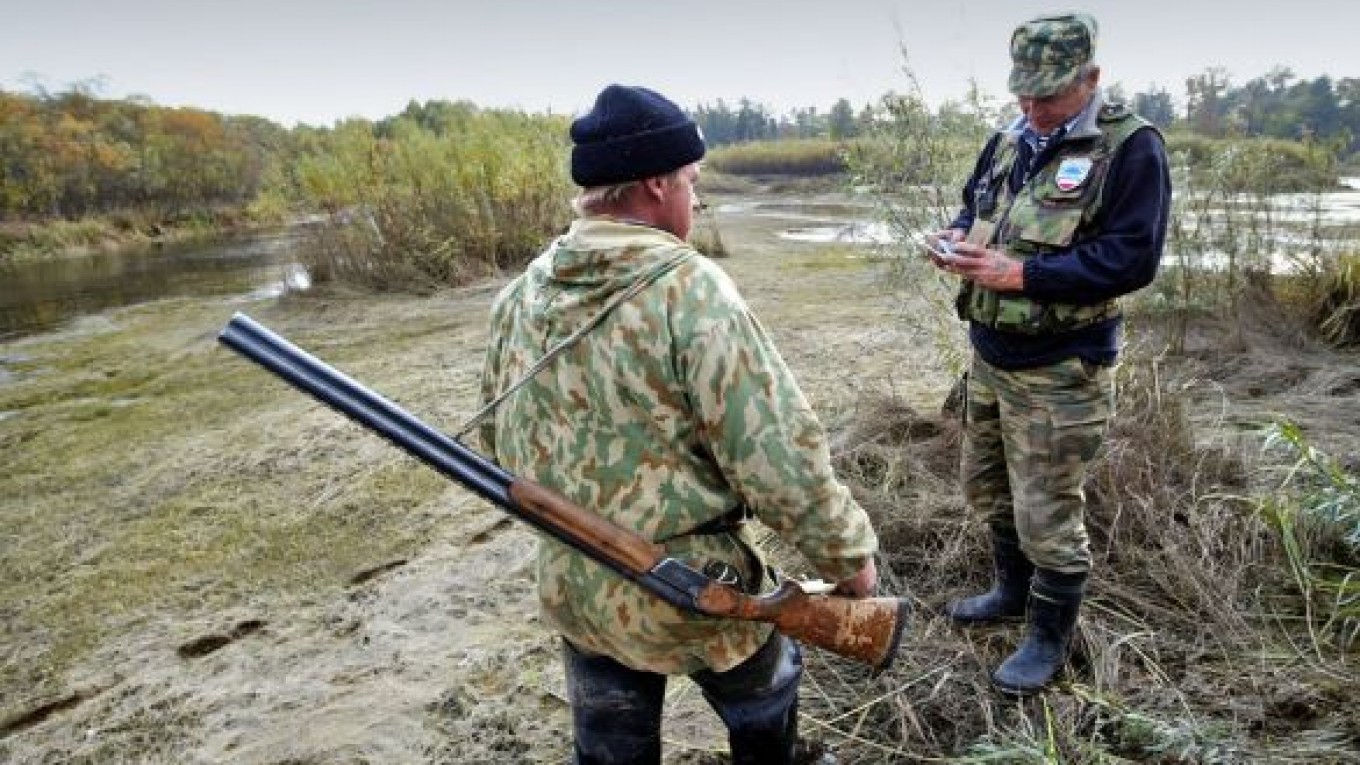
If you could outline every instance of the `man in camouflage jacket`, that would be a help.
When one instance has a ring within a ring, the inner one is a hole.
[[[736,579],[751,593],[772,586],[744,519],[752,514],[794,546],[845,595],[868,597],[876,587],[876,538],[867,517],[833,473],[825,433],[779,354],[725,272],[687,245],[704,142],[693,122],[673,103],[645,88],[610,85],[572,126],[572,177],[583,189],[575,204],[580,218],[499,295],[494,304],[482,392],[488,401],[517,382],[547,351],[603,314],[600,321],[503,402],[479,434],[484,447],[499,463],[656,542],[696,569]],[[543,616],[562,635],[578,763],[659,762],[661,708],[667,675],[689,675],[727,725],[734,762],[788,763],[796,740],[796,702],[802,662],[798,646],[763,623],[713,619],[677,610],[557,541],[541,541],[537,572]]]
[[[1096,21],[1085,13],[1041,17],[1020,25],[1012,34],[1010,89],[1017,95],[1023,116],[987,143],[964,190],[964,209],[939,237],[952,245],[952,252],[931,251],[935,265],[963,279],[957,307],[969,324],[974,354],[968,377],[962,476],[968,504],[987,520],[991,533],[995,581],[989,592],[950,603],[947,612],[957,623],[974,624],[1028,616],[1025,642],[992,675],[994,685],[1004,693],[1023,696],[1043,689],[1064,664],[1091,568],[1082,486],[1086,470],[1102,442],[1113,407],[1112,373],[1119,345],[1121,318],[1116,298],[1151,283],[1161,256],[1172,193],[1161,134],[1122,106],[1105,102],[1098,88],[1100,69],[1092,62],[1097,36]]]

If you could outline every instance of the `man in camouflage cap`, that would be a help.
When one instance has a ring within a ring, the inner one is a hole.
[[[877,540],[867,517],[833,473],[825,433],[774,345],[724,272],[687,244],[704,144],[696,125],[675,104],[647,88],[610,85],[572,125],[572,177],[582,189],[574,204],[580,217],[495,299],[482,388],[488,402],[521,380],[546,351],[584,327],[588,331],[505,400],[479,434],[483,445],[502,465],[665,547],[668,555],[755,593],[773,586],[746,519],[752,514],[794,546],[845,595],[865,598],[875,590]],[[727,725],[734,763],[792,762],[797,728],[797,697],[802,668],[799,647],[764,623],[713,619],[679,611],[555,540],[540,543],[537,574],[543,616],[565,638],[563,648],[578,763],[657,763],[660,758],[660,721],[667,675],[689,675]]]
[[[1041,17],[1021,25],[1013,33],[1011,41],[1011,53],[1013,65],[1008,84],[1012,93],[1035,98],[1052,96],[1070,87],[1081,77],[1086,67],[1092,63],[1097,35],[1097,22],[1088,14],[1071,14],[1061,16]]]
[[[1106,102],[1099,88],[1100,69],[1094,62],[1098,24],[1085,13],[1038,17],[1017,27],[1012,35],[1010,89],[1017,97],[1022,115],[988,140],[963,191],[963,209],[928,249],[934,265],[962,279],[956,307],[967,322],[974,353],[966,381],[965,433],[961,472],[967,502],[990,528],[994,582],[988,593],[951,602],[946,610],[957,624],[975,624],[1028,617],[1024,643],[992,674],[993,684],[1004,693],[1023,696],[1042,690],[1064,665],[1091,569],[1082,485],[1114,407],[1112,376],[1120,341],[1121,317],[1117,298],[1149,284],[1155,276],[1162,253],[1171,196],[1167,159],[1159,132],[1123,106]]]

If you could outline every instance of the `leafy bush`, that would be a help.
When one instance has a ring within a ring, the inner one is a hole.
[[[1257,189],[1272,193],[1329,190],[1335,187],[1339,164],[1337,156],[1339,146],[1319,141],[1294,141],[1270,138],[1215,138],[1184,132],[1172,132],[1167,137],[1168,154],[1179,156],[1185,164],[1197,172],[1222,174],[1224,182],[1239,188]]]

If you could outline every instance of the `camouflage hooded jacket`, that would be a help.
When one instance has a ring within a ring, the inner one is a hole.
[[[779,354],[727,276],[715,264],[666,232],[602,218],[580,219],[498,296],[492,308],[490,340],[482,383],[485,401],[516,382],[533,362],[595,316],[610,299],[639,280],[655,281],[617,307],[598,325],[501,404],[480,432],[483,448],[507,469],[554,489],[575,502],[666,547],[669,554],[701,570],[710,560],[730,563],[747,582],[761,582],[760,562],[751,553],[750,531],[710,534],[688,533],[742,504],[802,552],[823,577],[835,581],[854,575],[876,550],[877,540],[865,514],[833,474],[825,433]],[[557,541],[541,540],[536,573],[545,620],[583,650],[606,654],[636,669],[685,675],[706,668],[724,672],[749,657],[768,637],[769,625],[707,618],[680,612]]]

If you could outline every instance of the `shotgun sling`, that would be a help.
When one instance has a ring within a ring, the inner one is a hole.
[[[677,608],[715,617],[768,622],[785,635],[882,670],[891,664],[912,609],[904,598],[852,599],[810,592],[797,582],[785,579],[774,593],[756,597],[709,578],[678,560],[666,557],[663,548],[578,506],[553,491],[512,474],[456,440],[445,435],[245,315],[237,313],[218,336],[223,344],[364,426],[506,512],[572,547]]]

